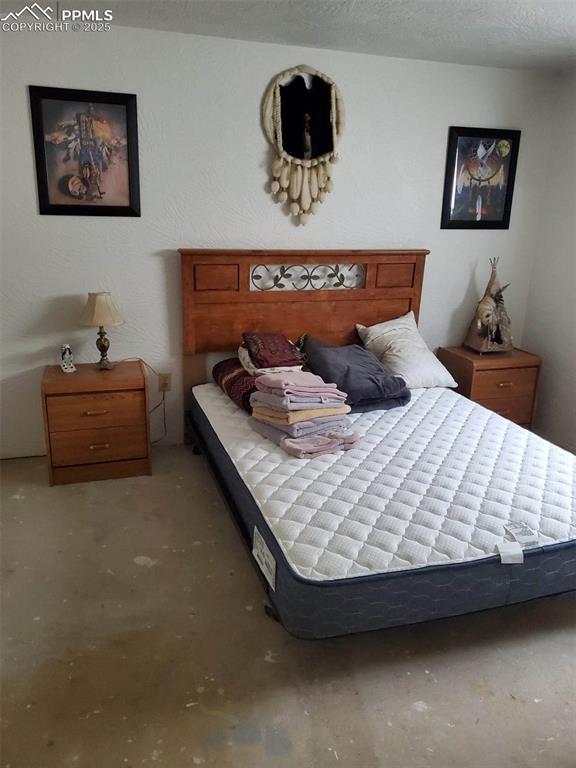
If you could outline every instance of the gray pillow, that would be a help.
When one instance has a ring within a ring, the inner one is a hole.
[[[334,345],[328,343],[321,340],[316,337],[306,333],[305,335],[301,336],[297,343],[298,348],[304,356],[305,360],[308,353],[320,348],[333,348]]]

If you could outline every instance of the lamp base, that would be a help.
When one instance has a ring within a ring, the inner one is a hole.
[[[104,328],[100,325],[96,342],[97,348],[101,355],[100,360],[96,365],[97,370],[110,370],[114,367],[109,360],[107,354],[110,344],[109,340],[106,335]]]

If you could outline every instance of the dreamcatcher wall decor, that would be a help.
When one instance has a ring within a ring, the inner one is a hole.
[[[271,192],[278,203],[287,204],[287,211],[304,226],[317,211],[320,203],[324,202],[327,193],[333,191],[332,164],[337,161],[336,147],[343,131],[345,116],[344,104],[339,89],[329,77],[305,64],[282,72],[275,77],[268,88],[263,99],[262,114],[264,131],[276,154],[271,166]]]

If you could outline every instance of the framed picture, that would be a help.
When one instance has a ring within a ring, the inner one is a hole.
[[[442,229],[508,229],[509,225],[520,138],[520,131],[476,128],[450,127],[449,132],[441,224]]]
[[[40,214],[63,215],[140,216],[137,116],[136,95],[128,94],[29,86]]]

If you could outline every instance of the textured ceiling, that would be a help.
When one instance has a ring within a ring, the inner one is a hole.
[[[101,3],[89,2],[90,7],[100,5],[114,9],[115,23],[122,25],[291,45],[359,52],[388,56],[490,66],[529,68],[562,68],[576,65],[576,0],[411,0],[110,0]]]

